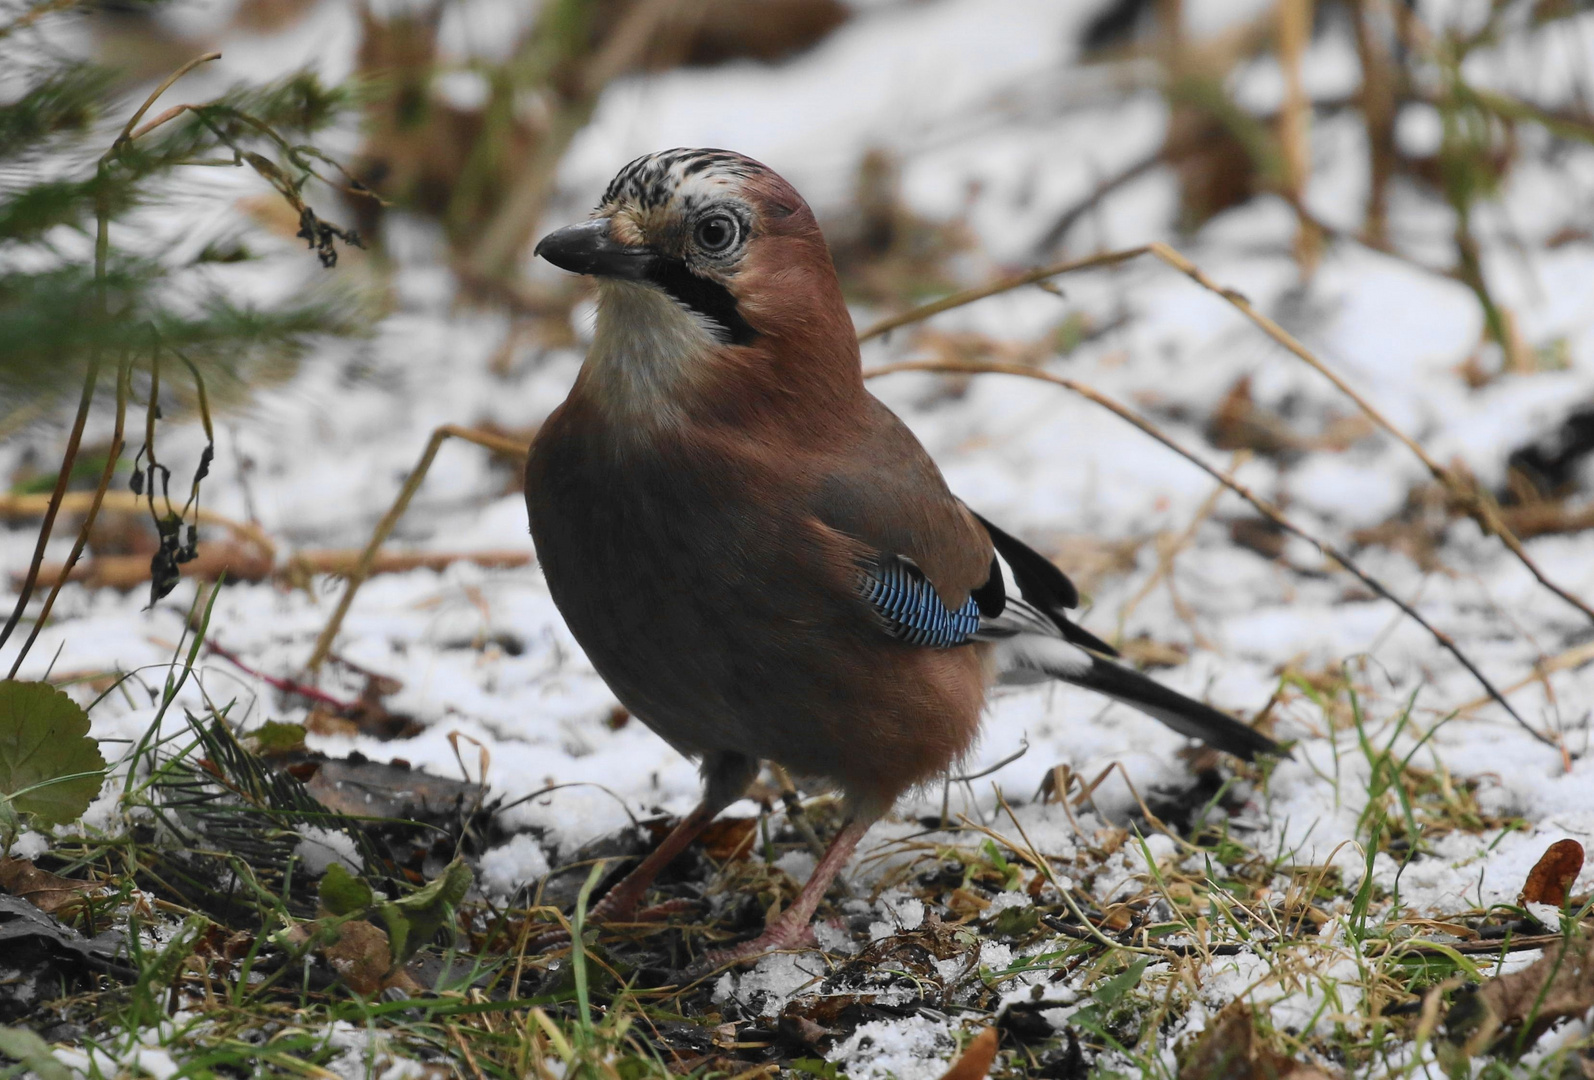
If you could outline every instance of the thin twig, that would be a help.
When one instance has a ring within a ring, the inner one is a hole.
[[[7,678],[16,678],[21,665],[46,624],[55,603],[73,568],[83,553],[93,525],[112,478],[124,444],[124,428],[131,372],[131,358],[125,356],[118,367],[114,428],[105,463],[84,520],[63,567],[63,573],[55,580],[27,637],[14,660]],[[30,577],[36,582],[39,568],[36,563],[30,570]]]
[[[973,774],[949,776],[948,780],[952,783],[966,783],[992,775],[1000,770],[1024,757],[1028,752],[1030,748],[1027,738],[1023,738],[1019,748],[994,764],[988,766]]]
[[[1154,242],[1144,246],[1103,253],[1083,259],[1046,266],[954,294],[875,323],[858,336],[861,343],[898,328],[974,302],[1070,272],[1121,263],[1148,253],[1178,270],[1205,289],[1223,298],[1276,342],[1324,376],[1372,420],[1409,449],[1485,532],[1498,536],[1540,584],[1594,621],[1594,608],[1547,578],[1503,519],[1492,498],[1472,484],[1468,484],[1434,460],[1415,440],[1405,434],[1361,395],[1273,320],[1260,313],[1242,293],[1219,285],[1185,257],[1164,243]]]
[[[1558,944],[1566,940],[1562,934],[1523,935],[1506,940],[1488,940],[1446,943],[1438,943],[1412,939],[1397,943],[1392,947],[1391,952],[1442,956],[1450,952],[1466,955],[1491,955],[1545,948]]]
[[[297,586],[318,573],[345,576],[358,566],[363,549],[305,549],[294,552],[277,565],[270,556],[243,544],[204,542],[198,543],[196,558],[183,564],[184,579],[214,581],[225,575],[230,582],[259,582],[271,580]],[[536,560],[528,548],[466,551],[439,551],[379,552],[371,564],[369,577],[425,569],[439,572],[458,562],[495,570],[512,569],[527,566]],[[70,579],[92,588],[131,589],[148,583],[152,577],[149,555],[103,555],[74,566]],[[53,585],[63,574],[65,565],[45,563],[39,575],[39,585]]]
[[[1545,745],[1559,748],[1557,743],[1528,724],[1463,652],[1450,637],[1435,627],[1375,578],[1361,569],[1349,556],[1330,543],[1317,539],[1296,525],[1279,510],[1230,476],[1210,465],[1182,447],[1148,420],[1090,387],[1073,380],[1024,366],[994,363],[944,361],[907,361],[866,370],[865,379],[901,372],[916,371],[967,374],[1007,374],[1048,382],[1072,391],[1115,414],[1188,461],[1237,494],[1279,527],[1309,543],[1325,557],[1337,562],[1381,597],[1391,602],[1423,628],[1471,674],[1489,695],[1526,731]]]
[[[1075,271],[1110,265],[1130,260],[1148,252],[1147,246],[1099,254],[1041,267],[985,285],[961,291],[895,316],[878,321],[858,335],[859,343],[865,342],[905,325],[916,323],[940,313],[970,304],[979,300],[1043,281],[1048,278]]]
[[[212,51],[193,58],[169,75],[151,93],[128,120],[102,159],[107,160],[117,152],[123,144],[132,139],[134,129],[158,98],[178,80],[201,64],[221,58],[222,54],[218,51]]]
[[[1493,499],[1475,485],[1467,483],[1433,459],[1417,442],[1394,425],[1378,409],[1275,322],[1255,309],[1247,297],[1235,290],[1221,287],[1190,261],[1166,244],[1155,242],[1145,247],[1147,252],[1184,273],[1204,288],[1222,297],[1276,342],[1317,371],[1354,402],[1366,416],[1407,447],[1458,502],[1461,508],[1487,532],[1496,535],[1544,587],[1594,620],[1594,609],[1579,598],[1548,579],[1523,548],[1520,541],[1502,519]]]
[[[392,506],[379,522],[353,570],[349,573],[346,587],[333,613],[318,638],[306,667],[309,673],[315,673],[330,653],[337,634],[359,588],[370,575],[377,552],[386,541],[425,478],[442,443],[449,438],[458,438],[506,454],[524,456],[528,450],[526,444],[500,436],[454,425],[443,425],[434,430],[414,468],[407,478]]]
[[[21,619],[32,596],[50,537],[75,464],[88,414],[91,406],[98,378],[101,359],[96,348],[90,357],[78,408],[63,457],[60,470],[45,511],[34,553],[26,575],[19,588],[18,597],[12,612],[0,634],[0,648],[4,645]]]
[[[77,413],[26,578],[21,585],[15,607],[0,635],[0,648],[9,639],[32,597],[44,555],[80,449],[83,431],[97,385],[102,356],[97,340],[91,351]],[[118,394],[117,433],[101,479],[67,565],[68,572],[83,550],[120,452],[120,437],[125,410],[125,372],[128,362],[125,358],[119,370],[117,389]],[[109,252],[109,207],[103,183],[96,201],[95,278],[95,313],[102,323],[108,318],[108,299],[105,282]],[[96,164],[101,178],[134,126],[164,91],[196,66],[222,55],[215,52],[195,57],[165,79],[143,102]],[[43,626],[60,588],[58,581],[9,671],[13,678]]]
[[[1552,657],[1542,659],[1534,664],[1534,672],[1506,688],[1507,693],[1514,692],[1535,683],[1546,682],[1548,676],[1557,672],[1577,668],[1589,663],[1594,663],[1594,642],[1587,642]],[[1466,703],[1458,707],[1457,713],[1466,714],[1487,703],[1491,699],[1484,697]]]
[[[292,694],[331,708],[341,715],[349,715],[357,709],[357,703],[346,702],[316,688],[295,680],[270,675],[246,663],[232,651],[210,640],[204,642],[207,651],[228,661],[246,675],[258,679],[280,692]]]
[[[1165,148],[1160,147],[1111,176],[1099,181],[1090,193],[1059,216],[1032,250],[1036,256],[1044,255],[1057,247],[1077,222],[1097,206],[1106,197],[1161,165],[1170,157]]]
[[[770,760],[768,767],[780,790],[782,800],[787,812],[788,821],[797,831],[816,858],[823,858],[826,848],[819,838],[802,804],[801,799],[787,771],[777,763]]]
[[[227,529],[238,537],[261,549],[268,558],[275,558],[275,544],[258,524],[239,521],[213,511],[201,509],[197,511],[196,519],[197,524],[212,525]],[[43,515],[48,509],[50,499],[45,495],[0,493],[0,517],[22,517]],[[135,513],[142,509],[141,497],[130,492],[106,492],[101,502],[101,511]],[[61,500],[60,512],[71,513],[89,510],[93,503],[93,492],[70,492]]]

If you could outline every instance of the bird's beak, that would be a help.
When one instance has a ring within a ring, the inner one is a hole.
[[[555,266],[576,273],[638,281],[646,279],[658,259],[656,253],[647,248],[628,246],[612,238],[609,218],[595,218],[584,222],[559,229],[542,238],[534,249],[534,256],[543,257]]]

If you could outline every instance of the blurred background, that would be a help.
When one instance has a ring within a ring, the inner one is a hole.
[[[1293,333],[1448,470],[1448,485],[1331,383],[1270,341],[1221,297],[1148,257],[1006,293],[869,342],[865,367],[910,358],[1015,365],[1080,380],[1140,410],[1182,444],[1341,546],[1463,644],[1536,725],[1586,745],[1590,617],[1578,598],[1594,596],[1594,110],[1594,14],[1574,0],[447,0],[406,4],[336,0],[5,0],[0,17],[0,552],[14,591],[39,551],[38,578],[2,656],[9,666],[76,542],[97,487],[107,490],[74,574],[21,670],[89,680],[166,657],[197,582],[229,574],[212,627],[253,719],[308,716],[325,745],[395,755],[388,738],[440,739],[440,724],[535,747],[527,783],[599,772],[648,746],[636,797],[686,798],[691,768],[629,728],[566,635],[537,577],[518,489],[518,451],[571,384],[592,326],[591,284],[531,260],[535,238],[590,211],[609,177],[636,155],[675,146],[722,146],[757,157],[791,180],[818,212],[860,327],[1014,271],[1162,240]],[[1120,420],[1058,388],[1007,376],[915,373],[871,384],[925,439],[960,495],[1052,554],[1088,594],[1086,623],[1177,684],[1305,735],[1332,729],[1349,711],[1291,712],[1309,694],[1425,692],[1436,715],[1461,707],[1499,719],[1452,657],[1341,569]],[[990,758],[1074,725],[1020,771],[1129,752],[1173,736],[1039,689],[1005,700],[987,743]],[[326,635],[343,580],[441,424],[475,433],[440,445],[349,613]],[[260,682],[317,667],[330,654],[340,665],[319,674],[342,695],[382,697],[379,725]],[[1534,567],[1479,528],[1478,505],[1495,505]],[[48,545],[35,546],[56,489],[61,508]],[[1365,657],[1360,685],[1339,664]]]
[[[850,871],[866,937],[990,918],[984,950],[905,974],[862,1028],[833,1042],[808,1075],[940,1077],[968,1012],[946,968],[995,1010],[1022,1001],[1051,1047],[1044,1077],[1087,1074],[1072,1030],[1065,1049],[1040,1010],[1113,986],[1087,1005],[1168,1064],[1184,1021],[1258,992],[1278,1046],[1381,1074],[1426,1069],[1438,996],[1477,970],[1443,944],[1419,953],[1409,935],[1449,935],[1516,935],[1524,882],[1551,840],[1594,838],[1594,7],[1570,0],[0,0],[0,647],[0,671],[69,688],[116,772],[81,822],[11,849],[121,891],[89,920],[136,900],[151,921],[136,1011],[97,991],[49,1038],[111,1048],[161,1077],[178,1068],[162,1047],[230,1031],[230,1057],[194,1056],[182,1068],[259,1069],[258,1046],[306,1054],[299,1028],[373,1028],[375,1012],[308,1010],[296,952],[259,985],[250,963],[277,915],[239,920],[241,861],[315,910],[307,879],[381,830],[327,831],[322,806],[361,819],[441,813],[444,826],[392,844],[407,889],[469,853],[481,896],[526,920],[474,940],[492,966],[530,933],[527,899],[572,906],[588,854],[611,855],[699,798],[697,771],[616,702],[565,629],[538,572],[519,486],[525,445],[574,380],[594,325],[592,284],[530,258],[538,236],[584,217],[628,160],[674,146],[724,147],[756,157],[791,181],[817,211],[860,330],[1023,271],[1166,243],[1205,277],[1143,252],[1028,283],[869,338],[866,371],[912,361],[964,369],[881,373],[868,385],[912,426],[968,504],[1052,557],[1081,587],[1081,623],[1160,679],[1293,743],[1294,758],[1257,768],[1199,753],[1148,717],[1051,684],[1000,692],[960,781],[907,797]],[[1141,1013],[1113,1005],[1133,982],[1065,951],[1009,984],[1041,894],[981,833],[925,835],[961,820],[1000,827],[1002,811],[1105,912],[1159,859],[1198,923]],[[812,865],[791,833],[776,865],[767,822],[779,792],[766,781],[682,873],[746,895],[738,925],[758,925]],[[542,1045],[528,1013],[479,1028],[406,1007],[387,1032],[472,1059],[462,1027],[491,1065]],[[212,912],[214,957],[250,955],[220,998],[202,964],[170,1023],[161,982],[187,964],[174,923],[191,909]],[[769,1022],[811,974],[785,956],[711,991],[716,1010],[736,991]],[[1231,475],[1340,556],[1285,530],[1189,460]],[[1153,424],[1185,457],[1055,379],[1102,393]],[[287,974],[268,1007],[223,1030],[221,1009]],[[1588,1024],[1572,1018],[1533,1068],[1560,1069]],[[250,776],[271,828],[216,793]],[[1125,845],[1147,805],[1180,836]],[[376,1042],[346,1041],[349,1076],[377,1075]],[[769,1045],[729,1022],[712,1030],[714,1047]],[[765,859],[733,860],[762,814]],[[704,983],[686,1018],[721,1022]]]

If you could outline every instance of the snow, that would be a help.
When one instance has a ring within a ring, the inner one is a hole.
[[[301,859],[306,870],[313,877],[320,877],[334,864],[342,865],[348,871],[358,874],[363,870],[363,861],[358,853],[355,841],[348,833],[305,825],[301,830],[301,838],[295,849],[295,854]]]
[[[8,857],[31,860],[50,849],[50,838],[36,831],[25,830],[15,838],[5,852]]]
[[[873,1021],[862,1024],[843,1042],[826,1055],[829,1061],[844,1062],[848,1076],[893,1077],[897,1080],[932,1080],[943,1073],[954,1046],[954,1040],[945,1021],[920,1015],[902,1020]]]
[[[863,150],[883,146],[903,155],[905,198],[928,217],[962,215],[981,243],[963,267],[970,282],[1034,259],[1029,245],[1058,213],[1160,140],[1166,114],[1153,94],[1041,113],[1043,90],[1089,99],[1097,74],[1067,67],[1083,5],[943,0],[866,10],[830,40],[786,65],[676,71],[613,85],[562,164],[548,227],[583,214],[620,163],[666,145],[725,145],[753,154],[786,174],[828,220],[842,210]],[[1390,604],[1346,596],[1358,584],[1302,544],[1285,549],[1295,573],[1231,543],[1226,522],[1251,512],[1228,494],[1175,560],[1170,580],[1140,600],[1122,629],[1191,648],[1188,663],[1157,673],[1168,685],[1242,711],[1260,710],[1286,669],[1315,673],[1350,661],[1373,746],[1395,737],[1394,718],[1416,696],[1397,754],[1433,732],[1413,762],[1476,783],[1484,811],[1525,818],[1525,829],[1444,835],[1403,869],[1381,854],[1372,873],[1418,914],[1512,901],[1543,848],[1567,835],[1594,847],[1593,665],[1556,672],[1510,693],[1528,724],[1560,734],[1573,759],[1532,739],[1491,703],[1454,712],[1483,695],[1473,678]],[[482,857],[483,885],[500,896],[533,882],[581,845],[655,811],[685,813],[700,792],[696,768],[638,723],[606,724],[616,704],[561,621],[537,570],[456,566],[375,577],[361,590],[337,641],[339,654],[404,682],[389,704],[426,727],[412,740],[311,735],[311,748],[459,775],[450,733],[485,745],[492,797],[521,802],[500,823],[517,834]],[[535,427],[562,398],[580,363],[580,348],[517,356],[506,376],[488,366],[512,329],[505,315],[458,306],[435,227],[396,222],[394,309],[368,342],[334,344],[221,419],[205,506],[239,520],[251,513],[283,548],[361,545],[440,423]],[[1474,296],[1454,280],[1348,242],[1330,246],[1305,296],[1287,251],[1295,219],[1280,201],[1263,199],[1223,215],[1181,250],[1284,324],[1436,459],[1499,485],[1507,453],[1594,395],[1594,254],[1575,243],[1515,265],[1508,231],[1484,233],[1490,271],[1532,345],[1564,344],[1569,366],[1469,389],[1457,369],[1478,350],[1482,319]],[[1084,535],[1119,542],[1184,531],[1213,489],[1212,479],[1090,403],[1026,380],[988,376],[949,396],[936,376],[903,374],[870,385],[923,439],[956,490],[981,512],[1042,545]],[[1079,310],[1103,321],[1124,307],[1134,318],[1050,367],[1150,413],[1176,440],[1219,468],[1230,459],[1203,441],[1202,421],[1242,375],[1260,408],[1291,409],[1292,428],[1309,433],[1355,407],[1225,304],[1168,268],[1145,260],[1061,281],[1067,299],[1026,290],[937,317],[933,328],[1025,342]],[[1027,741],[1027,754],[986,780],[952,787],[951,812],[1000,825],[991,782],[1020,802],[1060,763],[1089,779],[1117,764],[1073,822],[1057,804],[1014,807],[1037,850],[1067,860],[1096,829],[1127,818],[1150,791],[1183,783],[1182,738],[1134,711],[1051,685],[996,694],[966,772],[979,772]],[[1540,587],[1500,544],[1461,522],[1450,527],[1433,573],[1388,548],[1356,550],[1357,561],[1449,634],[1500,687],[1518,684],[1538,662],[1588,640],[1588,620]],[[67,588],[21,675],[139,672],[92,712],[111,758],[147,731],[195,589],[190,582],[148,611],[144,595]],[[1361,874],[1358,826],[1372,770],[1358,736],[1299,700],[1278,708],[1278,735],[1300,743],[1246,804],[1253,846]],[[1427,473],[1396,440],[1377,432],[1345,451],[1249,461],[1239,475],[1318,535],[1350,549],[1352,532],[1390,517]],[[515,479],[474,446],[445,443],[393,543],[417,551],[531,550]],[[218,598],[210,634],[260,672],[290,674],[300,669],[342,586],[324,578],[303,589],[235,583]],[[191,90],[312,61],[334,77],[348,70],[356,32],[347,6],[324,3],[294,33],[238,44]],[[947,1023],[923,1016],[866,1023],[830,1053],[854,1078],[939,1076],[954,1047]],[[1109,199],[1058,256],[1172,237],[1173,181],[1156,172]],[[1506,214],[1527,237],[1545,237],[1587,205],[1594,171],[1581,151],[1561,174],[1524,165],[1503,193]],[[208,655],[167,714],[165,734],[182,728],[181,710],[235,699],[244,726],[305,719],[307,705]],[[1308,199],[1330,221],[1358,221],[1364,151],[1339,119],[1313,129],[1324,164]],[[768,1016],[825,970],[814,956],[776,956],[717,984],[715,995]],[[869,836],[847,874],[860,893],[898,865],[888,847],[941,809],[938,789],[911,797]],[[1156,543],[1142,543],[1132,569],[1097,581],[1082,621],[1107,634],[1157,565]],[[479,50],[507,37],[516,6],[475,0],[448,8],[444,46]],[[1453,222],[1399,186],[1392,214],[1403,244],[1431,263],[1443,258]],[[1565,589],[1594,598],[1588,535],[1530,539],[1527,551]],[[1214,1010],[1267,976],[1265,961],[1238,955],[1206,971],[1203,996]],[[1326,94],[1354,85],[1354,58],[1327,46],[1308,54],[1309,86]],[[922,925],[923,903],[888,892],[871,906],[877,938]],[[1139,887],[1145,853],[1129,843],[1095,880],[1099,900]],[[1326,1023],[1318,988],[1287,994],[1264,995],[1278,1024]],[[315,874],[358,858],[344,837],[307,829],[300,851]],[[166,423],[162,458],[192,466],[203,440],[194,423]],[[1248,103],[1277,100],[1278,71],[1259,63],[1234,88]],[[20,566],[32,548],[31,526],[0,532],[0,563]],[[1404,143],[1434,142],[1437,117],[1408,109],[1399,120]],[[912,354],[909,334],[865,346],[866,367]],[[1313,976],[1350,994],[1356,973],[1335,960]],[[113,828],[116,793],[109,788],[84,827]],[[365,1075],[364,1043],[347,1047],[334,1072]],[[1189,4],[1201,26],[1230,21],[1223,4]],[[19,463],[24,439],[0,444],[0,474]],[[1179,854],[1164,836],[1146,840],[1158,864]],[[780,862],[799,881],[813,862],[801,852]],[[1008,947],[988,945],[987,967],[1011,963]],[[590,335],[591,308],[577,309],[577,337]],[[156,1051],[143,1050],[138,1064],[160,1076]],[[553,269],[528,262],[529,277],[551,282]],[[241,190],[217,180],[218,206]],[[277,268],[305,256],[284,247]],[[38,853],[31,833],[13,851]],[[1594,887],[1587,867],[1573,891]]]
[[[815,986],[827,973],[825,965],[815,957],[788,953],[778,953],[760,959],[751,971],[738,975],[727,974],[716,983],[713,998],[716,1004],[737,1003],[749,1014],[775,1018],[792,997],[801,990]]]
[[[538,842],[530,835],[522,833],[511,838],[509,842],[488,850],[481,856],[480,867],[483,884],[496,895],[506,896],[523,886],[533,884],[550,870],[547,858]]]

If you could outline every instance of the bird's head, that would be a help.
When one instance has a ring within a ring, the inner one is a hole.
[[[535,254],[568,271],[595,276],[599,283],[598,321],[591,360],[609,371],[614,380],[657,400],[694,387],[700,391],[732,374],[787,381],[786,392],[830,368],[857,371],[854,332],[826,245],[811,210],[790,184],[761,164],[734,152],[709,149],[677,149],[639,157],[615,175],[591,219],[550,233],[537,244]]]

